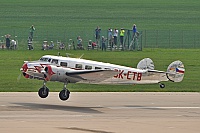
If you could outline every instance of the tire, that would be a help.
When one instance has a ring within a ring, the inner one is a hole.
[[[160,84],[160,88],[165,88],[165,84]]]
[[[49,89],[47,87],[45,88],[43,87],[39,89],[38,94],[41,98],[46,98],[47,97],[49,93]]]
[[[63,89],[65,90],[60,91],[59,96],[60,99],[64,101],[68,99],[70,94],[70,92],[71,91],[67,90]]]

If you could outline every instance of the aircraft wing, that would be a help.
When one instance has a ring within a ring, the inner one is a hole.
[[[118,74],[118,72],[111,70],[76,70],[78,71],[74,71],[66,73],[66,75],[72,79],[81,83],[95,83],[99,84],[98,83],[110,78],[111,78],[116,75]]]

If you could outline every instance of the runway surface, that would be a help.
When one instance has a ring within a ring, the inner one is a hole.
[[[170,133],[200,133],[200,93],[159,93],[161,92],[153,93],[90,93],[84,92],[82,93],[72,92],[69,100],[64,102],[58,98],[58,93],[50,93],[47,99],[42,99],[35,93],[22,93],[0,93],[0,133],[48,133],[121,133]]]

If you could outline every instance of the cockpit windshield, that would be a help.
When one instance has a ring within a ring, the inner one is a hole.
[[[51,62],[51,59],[49,58],[43,58],[43,57],[38,60],[46,62]]]

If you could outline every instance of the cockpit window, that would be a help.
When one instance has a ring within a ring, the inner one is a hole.
[[[49,61],[49,58],[42,58],[44,57],[40,58],[40,61],[47,61],[45,62]]]
[[[42,61],[45,59],[43,58],[38,59],[41,61]]]

